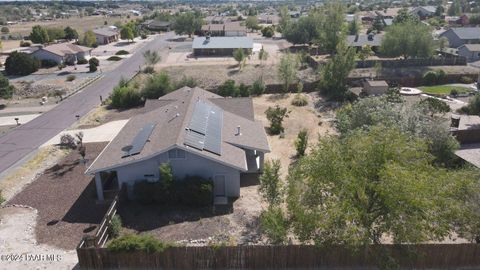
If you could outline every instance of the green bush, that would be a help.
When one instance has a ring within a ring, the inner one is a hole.
[[[251,91],[252,94],[258,96],[262,95],[265,91],[266,88],[264,83],[263,82],[262,78],[259,78],[253,83]]]
[[[460,83],[466,84],[470,84],[474,83],[474,80],[471,78],[467,76],[462,76],[459,80]]]
[[[128,51],[124,50],[119,50],[119,51],[114,54],[117,55],[127,55],[130,53]]]
[[[166,72],[162,72],[160,73],[155,75],[149,78],[146,83],[141,92],[142,96],[149,99],[157,99],[162,96],[172,91],[172,84],[169,76]]]
[[[239,92],[239,90],[235,84],[235,81],[233,80],[228,80],[218,87],[217,94],[224,97],[235,97],[239,95],[238,90]]]
[[[269,38],[273,37],[274,33],[274,31],[273,27],[267,26],[269,27],[264,27],[261,31],[263,36]]]
[[[27,41],[23,41],[23,39],[20,43],[20,47],[30,47],[31,46],[31,42]]]
[[[284,128],[282,124],[284,118],[289,116],[288,115],[287,108],[283,108],[278,105],[274,106],[276,107],[269,107],[265,112],[266,116],[270,123],[268,130],[271,135],[277,135],[283,132]]]
[[[187,77],[184,75],[181,80],[175,83],[175,87],[173,88],[178,89],[187,86],[192,88],[197,86],[198,84],[198,83],[195,79],[191,77]]]
[[[149,235],[127,235],[120,237],[113,240],[108,244],[107,248],[109,251],[120,252],[126,252],[143,251],[148,253],[163,252],[166,248],[174,246],[173,244],[167,243],[162,242],[156,239]]]
[[[297,106],[306,106],[308,104],[308,100],[305,96],[300,94],[296,94],[291,102],[292,105]]]
[[[437,84],[442,84],[446,83],[447,77],[445,71],[444,71],[440,69],[436,71],[437,79]]]
[[[143,73],[147,74],[151,74],[155,73],[155,68],[152,66],[146,66],[143,71]]]
[[[29,55],[25,53],[15,51],[10,54],[7,58],[5,62],[5,70],[6,74],[11,75],[18,75],[25,76],[37,71],[39,67],[39,61]]]
[[[1,72],[0,75],[0,98],[7,99],[8,99],[12,98],[15,90],[14,86],[9,84],[11,83],[9,81]]]
[[[287,234],[288,222],[284,216],[282,211],[279,207],[271,206],[268,210],[264,211],[260,216],[260,227],[264,234],[266,234],[272,244],[284,244],[287,238]]]
[[[94,65],[98,67],[99,65],[99,60],[97,58],[93,57],[89,59],[88,62],[89,64]]]
[[[471,98],[466,106],[464,106],[458,110],[460,111],[458,112],[465,113],[471,115],[479,115],[480,113],[480,94],[477,94]]]
[[[76,78],[76,76],[74,75],[68,75],[66,79],[66,81],[70,82],[75,80]]]
[[[240,97],[249,97],[250,95],[250,90],[251,92],[250,86],[248,86],[243,83],[241,83],[238,88],[238,93]]]
[[[208,206],[212,205],[213,201],[213,185],[212,181],[206,180],[198,176],[187,176],[183,181],[179,181],[183,184],[182,190],[180,191],[179,198],[184,205],[191,206]]]
[[[112,238],[116,238],[119,236],[121,228],[122,228],[122,222],[120,216],[117,214],[112,217],[110,224],[108,228],[108,233]]]
[[[458,90],[454,89],[453,88],[450,92],[450,96],[455,97],[457,97],[459,93]]]
[[[82,59],[78,59],[77,62],[78,65],[87,64],[88,64],[88,60],[84,59],[86,58],[80,58]]]
[[[423,80],[425,85],[433,85],[437,84],[437,73],[433,71],[427,71],[423,76]]]
[[[89,72],[93,72],[97,71],[98,68],[96,67],[98,66],[92,63],[89,63]]]
[[[119,61],[123,59],[121,57],[114,55],[116,56],[112,56],[108,58],[107,57],[107,61]]]
[[[126,109],[134,107],[141,105],[142,101],[142,99],[140,93],[135,89],[131,88],[127,86],[122,86],[124,87],[115,87],[112,93],[111,98],[111,105],[113,108],[120,109]]]
[[[296,155],[297,157],[301,157],[305,155],[305,152],[307,148],[308,144],[308,131],[305,129],[301,129],[303,130],[300,130],[294,143],[296,150]]]

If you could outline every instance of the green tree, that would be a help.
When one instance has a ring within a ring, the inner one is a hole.
[[[449,7],[447,11],[448,16],[458,16],[460,15],[462,11],[461,9],[461,5],[459,1],[458,0],[454,0],[450,6]]]
[[[142,98],[139,92],[135,89],[126,85],[128,86],[118,86],[114,88],[110,98],[111,98],[111,105],[113,108],[120,109],[126,109],[138,106],[142,104]]]
[[[174,183],[174,178],[173,171],[172,167],[170,163],[162,163],[159,167],[160,181],[162,181],[162,184],[165,189],[168,189],[172,187]]]
[[[470,98],[467,105],[461,108],[461,111],[470,115],[480,115],[480,94],[477,94]]]
[[[263,45],[260,51],[259,50],[258,59],[263,63],[268,59],[269,55],[267,51],[265,49],[264,51]]]
[[[200,30],[203,22],[201,17],[193,12],[184,12],[177,16],[174,22],[173,27],[174,30],[176,34],[182,35],[183,34],[187,34],[189,37],[197,31]]]
[[[259,29],[258,21],[256,16],[248,16],[245,22],[245,25],[247,29],[251,29],[252,32]]]
[[[46,29],[39,25],[37,25],[32,27],[32,30],[30,34],[30,40],[34,43],[44,44],[50,41],[49,37]]]
[[[4,99],[8,99],[12,98],[15,89],[13,85],[10,85],[8,78],[6,78],[1,72],[0,75],[0,98]]]
[[[4,26],[2,26],[0,31],[2,32],[0,33],[7,34],[10,32],[10,31],[8,27]]]
[[[279,12],[280,21],[279,23],[279,27],[278,31],[283,33],[286,28],[289,27],[289,26],[291,22],[291,19],[288,8],[287,6],[281,6]]]
[[[77,31],[69,26],[67,26],[64,30],[64,37],[68,40],[76,40],[78,39],[78,35]]]
[[[283,88],[284,92],[288,92],[291,85],[296,81],[297,77],[297,72],[299,68],[299,63],[298,58],[295,54],[287,53],[281,57],[279,66],[278,67],[277,73],[279,77],[283,82]]]
[[[130,40],[132,43],[134,38],[134,33],[132,28],[128,26],[123,26],[120,32],[120,35],[121,39]]]
[[[327,52],[333,55],[336,51],[338,44],[345,39],[345,33],[344,29],[345,21],[345,8],[343,4],[339,1],[327,3],[325,7],[325,20],[322,26],[322,30],[320,33],[320,45],[322,45]]]
[[[283,132],[284,132],[284,128],[282,124],[285,117],[288,117],[288,113],[287,108],[283,108],[278,105],[274,106],[276,107],[268,107],[268,108],[265,112],[266,116],[270,123],[268,130],[271,135],[277,135]]]
[[[267,210],[262,212],[260,216],[260,227],[262,231],[268,238],[271,243],[275,245],[285,244],[287,239],[288,229],[288,221],[283,212],[282,211],[281,207],[273,205],[274,206],[270,206]]]
[[[147,82],[146,83],[141,92],[142,96],[147,99],[157,99],[162,96],[172,91],[173,89],[172,83],[169,75],[165,72],[161,72],[158,74],[156,74],[148,78]]]
[[[235,81],[233,80],[226,80],[223,84],[218,87],[217,94],[224,97],[235,97],[239,95],[239,90],[237,86],[235,85]]]
[[[363,45],[360,50],[357,54],[357,57],[362,61],[364,61],[374,54],[373,49],[372,51],[371,46],[367,45]]]
[[[89,47],[92,47],[96,45],[96,37],[92,30],[89,30],[85,32],[83,38],[82,45]]]
[[[254,81],[254,82],[252,86],[251,93],[254,95],[260,96],[261,95],[264,93],[265,89],[266,88],[264,83],[262,77],[261,77]]]
[[[382,17],[378,16],[374,19],[372,26],[372,29],[381,32],[379,31],[383,31],[385,27],[385,25],[383,21]]]
[[[338,43],[337,53],[321,68],[320,73],[320,91],[331,97],[331,98],[341,100],[345,98],[348,91],[347,79],[349,74],[353,69],[355,65],[355,52],[354,48],[348,48],[344,42]]]
[[[358,24],[357,19],[353,19],[348,25],[348,34],[351,35],[358,35],[360,29],[360,25]]]
[[[370,244],[382,244],[385,234],[392,238],[393,243],[420,243],[433,240],[440,240],[449,235],[457,220],[465,211],[466,194],[472,194],[477,175],[469,171],[451,171],[436,167],[431,163],[432,158],[427,149],[427,143],[423,140],[401,132],[393,128],[378,126],[367,131],[357,130],[342,138],[332,136],[322,137],[309,155],[302,159],[289,171],[288,184],[287,208],[294,235],[302,242],[312,241],[321,246],[344,245],[357,247]]]
[[[438,47],[441,52],[444,52],[445,48],[448,48],[449,46],[449,42],[447,38],[445,37],[440,37],[437,42]]]
[[[418,16],[414,15],[411,14],[407,8],[401,8],[398,12],[397,16],[393,19],[393,24],[403,23],[408,22],[418,23],[420,22]]]
[[[261,31],[263,36],[269,38],[273,37],[275,33],[274,29],[272,28],[274,27],[268,26],[266,27],[264,27]]]
[[[294,143],[296,151],[296,156],[299,157],[303,157],[307,148],[308,144],[308,131],[305,129],[301,129],[303,130],[300,130]]]
[[[234,50],[233,55],[234,59],[238,62],[239,70],[242,70],[243,65],[244,66],[246,59],[246,54],[244,50],[245,49],[239,48]]]
[[[438,4],[440,5],[437,5],[435,13],[435,16],[440,17],[445,11],[443,6],[441,5],[443,4]]]
[[[37,71],[39,67],[39,62],[34,58],[28,54],[21,52],[14,51],[7,58],[5,62],[5,71],[7,75],[18,75],[25,76]]]
[[[422,23],[417,23],[410,21],[395,24],[387,28],[386,33],[382,41],[381,47],[380,49],[383,54],[390,57],[394,57],[403,56],[404,58],[429,57],[433,55],[434,49],[434,41],[431,33],[431,29],[426,25]]]
[[[49,27],[47,28],[46,28],[49,39],[48,42],[53,42],[57,40],[64,39],[65,37],[65,33],[63,29],[58,27]]]
[[[451,111],[450,107],[445,101],[435,98],[431,97],[427,97],[427,98],[420,101],[419,103],[423,108],[425,112],[425,113],[429,113],[433,118],[435,114],[443,114],[447,113]]]
[[[264,165],[263,174],[259,178],[259,191],[262,196],[266,202],[270,205],[275,205],[281,202],[281,192],[282,188],[281,185],[280,168],[281,168],[279,160],[274,159],[270,161],[267,160]]]

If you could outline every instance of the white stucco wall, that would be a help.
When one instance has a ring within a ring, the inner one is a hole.
[[[213,181],[215,175],[225,175],[225,195],[231,197],[238,197],[240,194],[240,171],[236,169],[228,167],[219,163],[189,152],[185,152],[185,159],[168,159],[168,153],[164,153],[150,159],[121,167],[116,169],[120,187],[125,182],[129,188],[129,194],[131,194],[132,188],[135,181],[145,180],[148,177],[145,175],[154,175],[154,178],[159,179],[159,166],[163,163],[170,162],[175,178],[182,179],[187,175],[195,176],[200,176],[206,179],[210,179]]]

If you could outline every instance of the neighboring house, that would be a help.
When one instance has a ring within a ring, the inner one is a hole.
[[[464,160],[480,169],[480,117],[472,115],[463,115],[461,116],[452,116],[452,120],[451,131],[452,133],[460,143],[460,149],[455,152],[455,154]]]
[[[464,14],[465,15],[459,16],[445,16],[445,20],[449,25],[458,26],[458,25],[463,26],[469,25],[469,20],[468,16]]]
[[[224,16],[207,16],[205,19],[205,20],[207,23],[208,24],[223,24],[231,21],[232,20],[228,17]]]
[[[347,38],[347,45],[351,47],[355,47],[358,49],[366,45],[368,45],[373,49],[371,50],[376,51],[381,45],[384,35],[382,34],[377,34],[369,33],[371,34],[348,35]]]
[[[281,18],[277,15],[267,14],[259,14],[261,15],[257,16],[257,20],[259,24],[269,24],[276,25],[279,23],[280,19]]]
[[[416,15],[422,19],[434,16],[434,15],[436,11],[436,7],[434,6],[422,6],[418,7],[415,7],[410,9],[409,13],[413,15]]]
[[[464,27],[462,28],[452,28],[440,34],[439,37],[446,37],[449,42],[449,46],[453,48],[457,48],[465,44],[480,44],[480,27]]]
[[[143,23],[142,22],[142,27],[143,27],[148,30],[153,31],[170,31],[171,27],[171,23],[167,21],[149,20]]]
[[[90,55],[92,48],[81,46],[75,44],[69,43],[59,43],[40,48],[31,53],[32,57],[33,57],[41,61],[47,60],[48,61],[52,61],[58,64],[72,64],[76,63],[79,59],[83,59]]]
[[[385,94],[388,90],[389,87],[386,81],[374,81],[368,80],[363,83],[363,92],[369,95],[380,95]]]
[[[96,37],[96,41],[98,45],[103,45],[111,43],[119,40],[119,32],[109,27],[105,27],[103,28],[94,29],[93,32],[94,33]]]
[[[458,49],[458,55],[459,55],[466,58],[468,60],[467,61],[471,62],[480,60],[480,44],[467,44],[460,46]]]
[[[124,127],[91,164],[85,173],[95,175],[98,199],[104,200],[104,185],[107,179],[114,177],[119,188],[126,183],[129,196],[133,195],[132,188],[136,181],[161,181],[158,167],[165,163],[170,163],[175,178],[180,180],[188,176],[199,176],[213,181],[215,197],[239,197],[241,176],[245,174],[259,173],[263,170],[264,154],[270,152],[266,134],[262,122],[254,120],[253,102],[251,98],[225,98],[199,88],[184,87],[168,94],[157,100],[148,101],[147,112],[130,119]]]
[[[192,44],[193,54],[196,56],[232,56],[234,51],[235,50],[240,48],[245,50],[249,55],[253,49],[253,39],[249,37],[210,37],[195,37]]]
[[[207,35],[214,36],[225,36],[229,37],[236,36],[246,36],[247,34],[247,30],[245,26],[240,24],[240,22],[226,22],[228,23],[220,24],[211,24],[203,25],[201,29],[201,34],[205,36]]]

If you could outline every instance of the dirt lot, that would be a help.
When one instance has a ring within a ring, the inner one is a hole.
[[[66,249],[74,249],[84,234],[92,232],[101,220],[108,206],[103,204],[96,204],[95,199],[96,195],[95,184],[92,177],[83,175],[86,168],[85,164],[79,163],[79,154],[74,150],[57,164],[49,168],[37,179],[10,200],[6,205],[23,205],[31,207],[38,211],[37,224],[35,228],[35,232],[38,243],[51,245]],[[97,156],[107,143],[96,143],[94,144],[86,144],[87,152],[86,159],[91,161]]]
[[[21,23],[9,26],[10,32],[12,34],[16,34],[29,35],[32,27],[36,25],[40,25],[46,27],[58,27],[65,28],[66,26],[70,26],[76,29],[81,36],[86,30],[92,29],[96,27],[100,27],[104,25],[104,21],[107,21],[109,25],[113,25],[115,22],[119,21],[126,22],[128,18],[124,17],[108,17],[98,15],[100,16],[86,16],[82,18],[78,17],[72,17],[68,19],[58,19],[51,21],[45,21],[29,22]]]
[[[239,73],[237,64],[227,65],[202,65],[180,66],[175,66],[163,68],[172,78],[174,80],[180,80],[184,76],[191,77],[197,80],[198,86],[207,89],[212,89],[229,79],[235,80],[238,83],[244,83],[247,85],[251,85],[256,80],[262,76],[265,84],[281,84],[281,80],[277,77],[277,70],[276,66],[251,64],[247,60],[247,64]],[[298,72],[299,79],[303,81],[314,81],[316,77],[316,72],[310,68]]]

